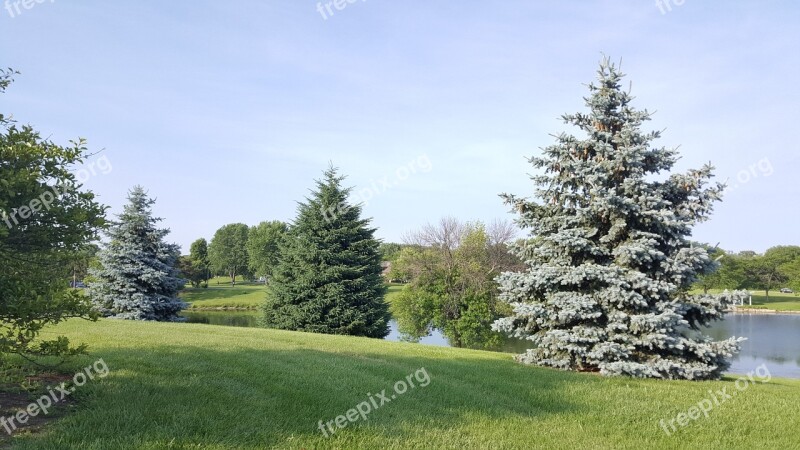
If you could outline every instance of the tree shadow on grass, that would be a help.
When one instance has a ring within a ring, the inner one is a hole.
[[[534,418],[563,413],[580,406],[565,402],[560,393],[566,384],[587,381],[586,376],[548,370],[537,370],[498,359],[490,354],[473,353],[471,358],[433,355],[415,357],[360,351],[324,351],[308,349],[269,350],[257,349],[218,350],[164,345],[156,348],[108,348],[101,353],[112,374],[95,386],[79,412],[58,423],[58,444],[78,448],[100,448],[133,447],[156,448],[164,444],[252,448],[304,446],[349,447],[364,442],[400,441],[422,431],[444,433],[471,423],[475,418],[501,422],[508,418]],[[390,400],[368,412],[366,421],[359,418],[326,441],[318,423],[330,421],[372,398],[380,405],[380,392]],[[401,380],[409,388],[400,395],[394,385]],[[48,436],[43,436],[38,444],[47,445]]]

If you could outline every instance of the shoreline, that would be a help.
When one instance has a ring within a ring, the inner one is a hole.
[[[775,315],[796,315],[800,314],[800,311],[781,311],[769,309],[755,308],[736,308],[726,311],[726,313],[733,314],[752,314]],[[196,312],[205,311],[237,311],[241,312],[252,311],[258,311],[258,307],[246,307],[224,306],[220,306],[216,307],[192,307],[182,310],[187,312],[198,311]]]
[[[800,311],[781,311],[769,309],[751,308],[735,308],[728,311],[728,313],[735,314],[750,314],[775,315],[796,315],[800,314]]]
[[[195,311],[253,311],[258,311],[258,307],[238,307],[220,306],[218,307],[193,307],[187,308],[181,311],[186,311],[190,312]]]

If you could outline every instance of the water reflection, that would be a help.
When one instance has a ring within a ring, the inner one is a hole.
[[[201,323],[215,325],[219,325],[241,327],[256,327],[259,314],[257,311],[237,311],[233,312],[229,311],[183,311],[180,316],[186,317],[188,323]]]
[[[523,340],[515,339],[505,339],[499,348],[492,349],[490,350],[512,353],[523,353],[528,347],[528,342]],[[429,336],[423,337],[418,341],[414,341],[421,344],[441,346],[451,347],[452,346],[446,336],[434,329]],[[392,341],[406,341],[403,336],[398,330],[398,323],[393,319],[390,323],[390,334],[384,339]]]
[[[187,318],[187,323],[201,323],[215,325],[242,327],[256,327],[259,314],[257,311],[206,311],[208,310],[194,311],[189,310],[184,312],[180,315]],[[501,347],[493,350],[514,353],[523,353],[527,347],[527,342],[515,339],[506,339]],[[439,332],[435,330],[430,335],[422,338],[416,342],[426,345],[430,345],[450,347],[448,339]],[[398,330],[398,323],[393,319],[390,323],[390,334],[384,339],[392,341],[406,341]]]
[[[729,372],[739,374],[744,374],[754,370],[761,364],[765,364],[773,376],[783,377],[800,378],[800,315],[758,314],[729,314],[724,321],[716,323],[706,332],[717,340],[732,336],[745,337],[749,339],[742,344],[742,351],[733,362]]]
[[[742,344],[742,351],[733,362],[729,372],[735,374],[746,374],[762,364],[766,365],[772,375],[777,377],[800,378],[800,315],[744,314],[729,314],[725,321],[716,323],[706,331],[713,338],[719,340],[734,336],[749,338]],[[204,323],[218,325],[245,327],[253,327],[257,325],[258,311],[187,311],[182,314],[191,323]],[[526,341],[509,340],[498,350],[511,353],[522,353],[527,347]],[[431,335],[420,339],[419,344],[450,346],[446,338],[435,330]],[[397,323],[393,320],[390,324],[391,329],[387,340],[400,341],[401,336],[397,329]]]

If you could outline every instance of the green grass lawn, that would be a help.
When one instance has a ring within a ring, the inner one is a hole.
[[[387,293],[385,297],[386,302],[391,304],[394,298],[399,295],[402,289],[406,285],[400,284],[389,284]]]
[[[788,294],[781,293],[776,290],[770,291],[769,298],[766,297],[766,291],[752,291],[752,306],[746,302],[741,308],[763,309],[767,309],[779,311],[800,311],[800,295],[794,293]],[[718,293],[722,290],[710,290],[709,293]]]
[[[229,278],[218,277],[209,281],[209,288],[187,288],[179,295],[183,300],[190,303],[190,309],[216,309],[220,308],[235,309],[256,309],[264,302],[266,293],[264,284],[247,282],[238,280],[235,287],[231,287]],[[386,300],[391,303],[391,299],[398,295],[403,286],[399,284],[389,284]]]
[[[77,409],[39,433],[14,437],[15,449],[161,449],[366,448],[468,449],[487,448],[797,448],[800,417],[800,381],[777,379],[750,387],[669,437],[659,426],[659,420],[672,418],[711,396],[708,390],[735,392],[733,379],[717,382],[662,381],[604,377],[523,366],[512,361],[508,354],[400,343],[361,338],[206,325],[102,320],[96,323],[73,320],[44,332],[45,338],[60,333],[89,344],[91,354],[68,363],[67,370],[76,370],[102,357],[111,371],[108,376],[79,388]],[[387,398],[396,382],[423,368],[430,384],[412,389],[326,439],[318,428],[318,422],[332,420],[385,389]]]
[[[191,309],[210,309],[221,308],[244,309],[256,309],[264,302],[266,294],[264,283],[253,283],[237,280],[236,286],[231,286],[229,278],[218,277],[209,281],[208,288],[187,288],[179,295],[184,301],[189,302]]]
[[[768,299],[763,291],[754,291],[754,295],[752,297],[752,307],[746,303],[742,308],[769,309],[779,311],[800,311],[800,297],[795,294],[786,294],[771,291]]]

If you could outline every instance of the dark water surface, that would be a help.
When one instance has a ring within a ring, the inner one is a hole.
[[[734,361],[729,372],[733,374],[747,374],[764,363],[772,376],[790,378],[800,378],[800,314],[789,315],[773,314],[729,314],[725,321],[716,323],[706,332],[718,341],[733,336],[749,338],[742,344],[742,351]],[[190,323],[204,323],[216,325],[247,327],[254,327],[259,313],[254,311],[187,311],[183,313]],[[447,340],[441,333],[434,331],[431,335],[420,340],[420,344],[443,346],[450,346]],[[520,353],[525,350],[525,342],[508,341],[501,350],[505,352]],[[401,341],[396,322],[390,322],[391,331],[386,340]]]

